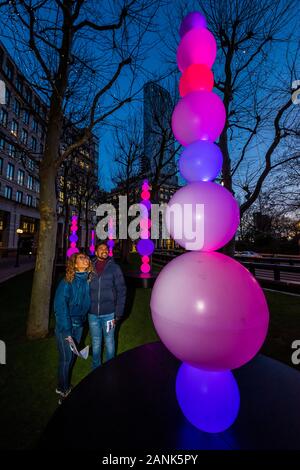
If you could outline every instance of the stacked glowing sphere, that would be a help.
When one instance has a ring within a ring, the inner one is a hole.
[[[90,254],[93,256],[95,253],[95,230],[91,230],[91,241],[89,249],[90,249]]]
[[[114,239],[114,226],[112,217],[109,218],[108,227],[108,237],[109,239],[107,243],[109,250],[109,256],[112,257],[113,255],[113,248],[115,244]]]
[[[74,253],[78,253],[79,251],[76,245],[78,240],[77,232],[78,230],[78,224],[77,226],[78,217],[76,216],[72,216],[71,222],[71,226],[70,230],[71,234],[69,238],[70,242],[70,246],[68,250],[67,251],[67,257],[69,257],[73,255]]]
[[[172,129],[177,140],[185,147],[179,161],[179,169],[188,184],[176,192],[168,204],[165,222],[171,235],[180,246],[192,251],[174,259],[160,272],[153,289],[151,299],[152,318],[158,334],[168,349],[183,362],[177,376],[176,393],[179,404],[184,414],[190,422],[202,430],[209,432],[221,432],[230,426],[237,417],[239,406],[239,391],[231,370],[245,364],[258,352],[266,336],[269,318],[267,304],[262,290],[252,275],[241,265],[230,257],[214,252],[229,242],[236,232],[239,222],[239,210],[237,202],[229,191],[214,181],[221,169],[223,157],[220,149],[214,141],[218,139],[225,125],[226,115],[222,99],[212,91],[213,79],[211,68],[216,57],[216,43],[214,37],[206,28],[206,20],[200,12],[193,12],[185,17],[180,28],[181,39],[177,54],[177,63],[182,74],[179,85],[181,98],[174,110],[172,118]]]
[[[142,199],[141,203],[140,203],[142,211],[140,226],[141,228],[141,238],[137,244],[137,250],[141,257],[142,263],[140,269],[143,274],[149,273],[151,269],[150,262],[150,257],[153,252],[155,248],[153,241],[150,238],[150,233],[151,221],[149,217],[149,212],[151,207],[150,198],[150,187],[148,181],[144,180],[142,187],[141,197]]]

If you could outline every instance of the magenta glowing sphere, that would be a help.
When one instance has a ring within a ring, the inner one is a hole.
[[[149,200],[150,198],[150,192],[148,190],[144,191],[146,190],[142,191],[141,196],[143,200]]]
[[[145,273],[149,273],[151,269],[150,265],[146,263],[143,263],[141,266],[140,271],[141,269],[141,272]]]
[[[204,28],[192,29],[184,35],[184,36],[181,40],[177,50],[177,62],[179,70],[183,73],[191,64],[204,64],[211,68],[215,60],[217,51],[216,40],[211,32]]]
[[[214,84],[214,77],[212,71],[204,64],[192,64],[185,70],[180,79],[179,86],[180,96],[182,97],[191,92],[196,91],[212,91]]]
[[[176,381],[176,396],[181,409],[186,418],[196,427],[205,432],[216,433],[222,432],[229,428],[235,420],[238,414],[240,402],[240,396],[238,386],[232,372],[228,371],[224,371],[214,372],[202,370],[183,363],[178,370]]]
[[[142,263],[145,264],[149,263],[150,259],[148,256],[144,255],[143,257],[142,255]]]
[[[212,181],[217,177],[222,168],[223,158],[220,148],[212,142],[208,141],[199,140],[186,147],[182,153],[179,160],[179,170],[184,179],[189,182],[200,181]]]
[[[237,202],[230,192],[222,186],[212,182],[193,182],[183,187],[176,192],[168,203],[165,213],[165,221],[167,229],[174,240],[181,246],[188,250],[215,251],[222,247],[233,238],[239,224],[239,208]]]
[[[152,240],[148,239],[142,239],[138,241],[137,246],[137,250],[140,255],[145,255],[149,256],[154,252],[155,248],[155,246]]]
[[[226,114],[224,105],[220,97],[214,93],[206,91],[196,91],[188,94],[179,101],[174,110],[172,117],[172,127],[175,138],[185,147],[198,140],[206,140],[215,141],[220,135],[224,127],[226,119]]]
[[[70,245],[71,248],[76,248],[76,242],[71,242]]]
[[[192,29],[197,28],[206,28],[206,19],[204,15],[197,11],[195,11],[186,15],[183,19],[181,23],[179,33],[181,38],[182,37],[186,34],[186,33]]]
[[[159,336],[167,348],[179,359],[194,367],[213,371],[230,370],[241,366],[251,360],[260,349],[265,339],[269,320],[268,307],[262,290],[257,282],[247,269],[235,260],[220,253],[212,253],[190,252],[177,257],[166,265],[159,274],[153,288],[150,303],[154,325]]]
[[[69,257],[76,253],[79,253],[79,249],[75,247],[72,247],[68,249],[67,252],[67,257]]]

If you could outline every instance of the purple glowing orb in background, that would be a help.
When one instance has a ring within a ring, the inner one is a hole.
[[[179,160],[179,166],[180,172],[184,179],[189,182],[200,181],[212,181],[217,177],[222,167],[223,157],[220,148],[212,142],[200,140],[191,144],[186,148],[183,151]]]
[[[223,102],[219,96],[212,92],[204,91],[196,91],[188,94],[179,101],[174,110],[172,117],[172,127],[175,138],[185,147],[190,144],[198,140],[206,140],[215,141],[220,135],[224,127],[226,118],[226,114]]]

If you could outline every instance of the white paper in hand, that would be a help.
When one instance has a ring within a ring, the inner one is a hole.
[[[69,340],[69,345],[72,352],[79,357],[80,357],[86,360],[88,358],[89,354],[89,346],[87,346],[80,351],[79,352],[74,341],[72,337],[70,341]]]

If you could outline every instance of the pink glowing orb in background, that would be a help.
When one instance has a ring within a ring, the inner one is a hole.
[[[165,218],[166,226],[171,236],[181,246],[189,250],[214,251],[222,247],[231,240],[237,229],[239,224],[239,208],[237,202],[229,191],[223,187],[213,182],[195,182],[187,185],[178,190],[173,196],[169,202],[165,212]],[[199,205],[198,209],[195,204]]]
[[[200,140],[191,144],[183,150],[179,160],[179,170],[184,179],[189,182],[200,181],[212,181],[217,177],[222,168],[223,158],[220,148],[212,142]]]
[[[149,263],[150,261],[150,260],[149,256],[144,255],[143,257],[142,255],[142,263],[145,264]]]
[[[204,15],[197,11],[193,11],[195,12],[191,12],[184,17],[181,23],[179,33],[181,38],[182,37],[186,34],[186,33],[192,29],[197,28],[206,28],[206,19]]]
[[[215,60],[217,51],[216,41],[211,32],[204,28],[192,29],[184,35],[180,42],[177,52],[177,62],[179,70],[183,73],[191,64],[204,64],[211,68]]]
[[[241,366],[251,360],[260,349],[265,339],[269,320],[268,307],[262,290],[255,279],[246,268],[236,261],[220,253],[210,253],[190,252],[177,257],[167,264],[160,273],[153,287],[150,304],[155,328],[163,343],[178,359],[191,365],[206,370],[216,371],[233,369]]]
[[[206,91],[196,91],[188,94],[179,101],[174,110],[172,117],[172,127],[175,138],[185,147],[190,144],[198,140],[206,140],[215,141],[220,135],[224,127],[226,119],[226,114],[223,102],[219,96],[214,93]]]
[[[150,265],[146,263],[143,263],[141,266],[140,271],[141,269],[141,272],[145,273],[149,273],[151,269]]]
[[[196,91],[212,91],[214,84],[214,77],[212,71],[204,64],[191,64],[185,71],[182,75],[180,79],[179,86],[180,96],[182,97],[191,92]]]

